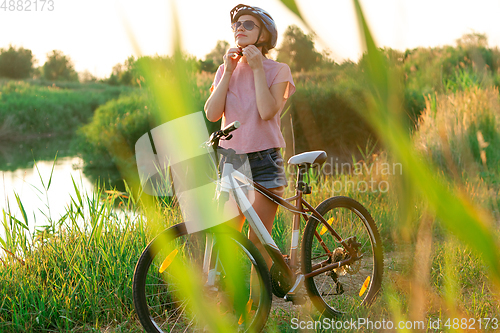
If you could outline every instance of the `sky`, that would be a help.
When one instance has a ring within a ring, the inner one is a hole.
[[[222,0],[217,1],[187,0],[144,0],[140,2],[128,0],[50,0],[45,2],[45,9],[41,9],[44,0],[38,0],[37,12],[32,1],[31,12],[18,10],[25,9],[29,0],[22,0],[23,7],[10,11],[8,6],[0,9],[0,48],[6,48],[10,45],[31,49],[40,66],[45,62],[47,53],[56,48],[71,58],[78,72],[86,70],[100,78],[109,76],[114,65],[122,63],[131,55],[167,55],[172,53],[173,12],[177,12],[183,50],[201,59],[214,48],[218,40],[234,41],[229,22],[229,11],[242,1]],[[500,0],[360,0],[361,4],[378,46],[404,50],[419,47],[433,47],[445,45],[455,45],[455,40],[467,33],[475,32],[487,34],[490,48],[500,46],[500,28],[497,20],[500,9]],[[295,0],[312,30],[308,30],[286,7],[276,0],[256,0],[245,4],[261,7],[270,13],[276,21],[279,33],[278,44],[279,48],[282,34],[288,25],[295,24],[307,33],[316,32],[316,45],[319,50],[328,49],[333,60],[340,62],[349,59],[356,62],[363,52],[352,0]]]

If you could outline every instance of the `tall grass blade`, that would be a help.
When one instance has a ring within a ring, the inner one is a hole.
[[[15,225],[18,225],[22,227],[23,229],[28,230],[28,226],[23,223],[23,222],[19,220],[14,216],[9,214],[9,218],[17,224]]]
[[[142,53],[138,42],[123,9],[118,2],[117,4],[118,8],[118,12],[126,32],[128,38],[131,43],[135,54],[139,57],[140,57]]]
[[[16,219],[16,221],[22,225],[27,231],[28,229],[28,220],[26,212],[18,194],[16,193],[14,193],[18,206],[21,211],[25,224],[21,223],[20,221]]]
[[[78,200],[78,204],[77,207],[79,208],[79,212],[81,212],[80,209],[80,207],[83,207],[83,201],[79,190],[74,180],[73,176],[71,176],[72,181],[75,191]],[[81,214],[82,218],[84,217],[82,212]],[[74,203],[74,200],[73,201]]]
[[[46,189],[45,184],[43,180],[43,178],[40,172],[37,164],[35,158],[33,158],[33,160],[35,168],[36,169],[43,188]],[[41,190],[40,192],[42,193]]]
[[[3,218],[2,223],[4,231],[7,235],[10,232],[9,229],[7,222],[7,213],[4,211],[6,210],[2,210],[3,214]],[[0,244],[4,247],[6,248],[7,246],[6,242],[1,236],[0,239]]]
[[[98,244],[99,244],[104,220],[103,212],[105,208],[105,204],[103,204],[98,212],[97,213],[97,209],[92,215],[94,215],[97,217],[91,222],[92,224],[92,230],[91,235],[89,239],[89,242],[91,242],[95,239],[97,243]]]
[[[304,20],[296,3],[295,0],[281,0],[282,3],[290,10],[296,15],[307,25],[307,22]]]
[[[290,109],[291,107],[291,106],[290,104],[281,114],[280,117],[281,121]]]
[[[58,152],[56,152],[53,163],[49,179],[47,187],[47,189],[48,191],[50,187],[53,174],[55,165],[56,165],[57,156]]]

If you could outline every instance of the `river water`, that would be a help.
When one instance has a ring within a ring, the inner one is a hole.
[[[0,211],[8,211],[19,220],[23,221],[23,216],[16,200],[15,193],[19,196],[27,216],[29,230],[33,232],[36,227],[46,225],[49,217],[56,221],[65,214],[66,208],[71,202],[71,196],[77,200],[72,178],[75,182],[80,192],[85,193],[91,193],[94,189],[93,183],[82,173],[83,160],[78,157],[63,157],[53,161],[39,161],[34,163],[29,167],[19,168],[13,171],[0,171]],[[3,227],[0,227],[0,237],[5,236]],[[2,214],[0,218],[4,219]]]

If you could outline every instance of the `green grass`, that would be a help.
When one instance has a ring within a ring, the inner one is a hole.
[[[82,196],[76,186],[71,203],[66,213],[60,220],[49,221],[48,225],[25,237],[23,223],[10,217],[8,213],[4,217],[3,223],[7,236],[2,242],[2,247],[6,250],[3,254],[0,270],[0,289],[3,296],[0,305],[0,331],[7,332],[50,330],[61,331],[88,331],[84,329],[93,327],[98,330],[110,326],[123,326],[130,322],[133,326],[137,326],[132,311],[132,277],[135,263],[150,237],[143,217],[134,210],[135,206],[131,200],[119,194],[107,194],[99,190],[90,196]]]

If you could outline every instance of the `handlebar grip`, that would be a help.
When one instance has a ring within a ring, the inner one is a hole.
[[[223,135],[227,135],[231,132],[235,130],[241,125],[239,121],[234,121],[223,129],[221,131]]]

